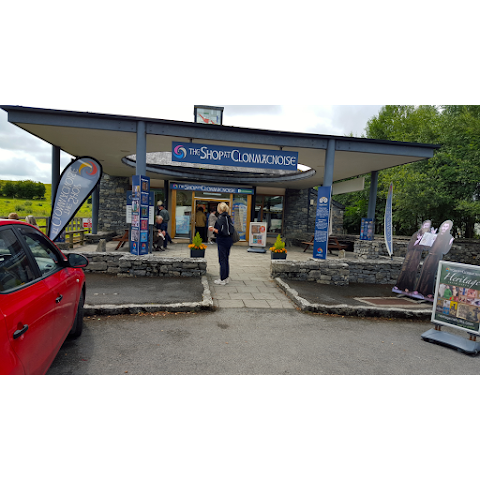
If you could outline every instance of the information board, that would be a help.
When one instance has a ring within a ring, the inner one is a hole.
[[[143,176],[132,176],[132,215],[130,235],[130,253],[136,255],[144,255],[148,254],[149,230],[148,226],[150,214],[150,178]]]
[[[475,332],[479,332],[480,318],[480,267],[466,264],[461,264],[441,261],[439,265],[435,292],[434,307],[432,314],[432,323],[444,325],[459,329],[470,333]]]
[[[316,217],[313,253],[313,257],[316,259],[326,260],[327,256],[330,216],[331,193],[332,187],[318,187],[318,196]]]

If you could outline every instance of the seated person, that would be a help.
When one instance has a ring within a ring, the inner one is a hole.
[[[153,245],[155,251],[164,251],[167,247],[167,242],[165,232],[166,228],[166,224],[161,216],[156,216],[156,219],[154,227],[154,236]]]

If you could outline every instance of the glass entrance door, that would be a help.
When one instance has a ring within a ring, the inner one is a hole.
[[[196,234],[198,230],[205,244],[208,240],[208,230],[210,213],[214,212],[217,213],[218,204],[224,202],[230,207],[230,201],[225,199],[220,200],[216,199],[201,198],[201,199],[196,198],[194,204],[194,215],[192,215],[192,239]],[[205,227],[202,226],[205,222]]]

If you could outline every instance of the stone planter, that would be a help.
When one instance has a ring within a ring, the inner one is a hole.
[[[287,253],[283,253],[271,252],[271,259],[274,260],[285,260],[287,257]]]
[[[204,258],[205,256],[205,250],[201,250],[191,249],[190,252],[190,257],[193,258]]]

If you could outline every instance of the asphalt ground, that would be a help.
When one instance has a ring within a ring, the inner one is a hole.
[[[186,277],[181,278],[173,277],[138,277],[134,278],[126,277],[119,277],[111,275],[86,273],[86,280],[87,290],[85,303],[92,306],[109,305],[140,304],[146,305],[157,304],[171,304],[201,302],[204,289],[200,278]]]
[[[480,371],[480,357],[472,357],[444,347],[424,342],[420,336],[432,327],[431,322],[348,317],[304,313],[297,310],[244,309],[222,309],[212,312],[184,313],[166,313],[86,317],[83,335],[75,340],[67,341],[59,352],[48,373],[52,375],[70,374],[77,375],[478,375]],[[352,392],[351,401],[360,392]]]

